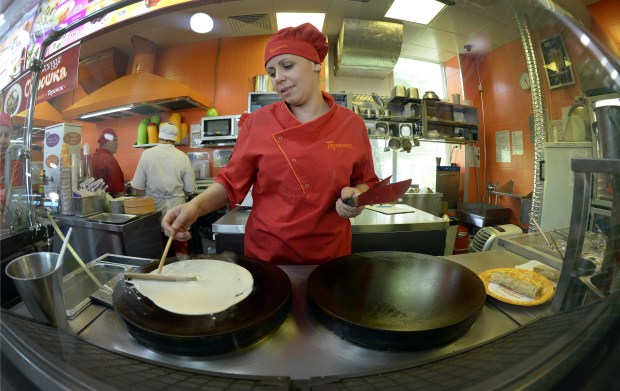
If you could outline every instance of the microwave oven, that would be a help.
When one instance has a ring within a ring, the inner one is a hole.
[[[202,117],[200,123],[201,140],[203,145],[233,145],[237,138],[240,115],[229,115],[227,116],[214,116]]]

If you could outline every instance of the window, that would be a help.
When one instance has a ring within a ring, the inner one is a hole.
[[[396,153],[397,162],[393,161],[393,151],[384,152],[387,145],[387,140],[381,139],[371,139],[371,144],[373,148],[373,159],[376,173],[380,178],[384,178],[390,175],[394,175],[398,181],[412,178],[412,184],[417,184],[421,190],[430,187],[434,192],[436,189],[436,157],[442,157],[442,165],[450,165],[449,156],[446,151],[449,150],[449,144],[430,142],[421,142],[419,147],[414,147],[410,153],[400,151]],[[396,164],[396,173],[394,173],[394,164]]]
[[[420,95],[427,91],[435,91],[440,98],[446,98],[446,87],[444,69],[442,64],[416,60],[400,57],[393,70],[394,78],[394,85],[402,85],[408,87],[414,87],[418,89]]]

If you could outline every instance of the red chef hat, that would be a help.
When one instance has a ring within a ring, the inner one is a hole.
[[[309,23],[305,23],[295,27],[289,27],[281,29],[271,37],[265,48],[264,63],[266,64],[272,58],[278,55],[285,54],[294,54],[308,59],[316,63],[322,63],[325,58],[328,51],[328,44],[325,36],[315,27]]]
[[[112,128],[105,128],[101,134],[98,140],[99,145],[102,146],[106,143],[113,140],[113,139],[118,137],[115,132]]]
[[[0,126],[6,126],[11,127],[11,118],[9,114],[5,112],[0,112]]]

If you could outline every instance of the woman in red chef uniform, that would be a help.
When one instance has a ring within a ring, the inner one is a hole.
[[[6,192],[8,187],[22,186],[23,182],[22,164],[21,160],[14,160],[10,162],[9,171],[7,176],[7,160],[7,152],[10,146],[11,132],[12,125],[10,116],[8,113],[2,112],[0,114],[0,227],[6,228],[6,199],[7,195]]]
[[[245,255],[279,264],[316,264],[351,253],[351,225],[349,219],[360,214],[364,208],[348,206],[342,201],[366,191],[378,181],[374,169],[369,139],[363,120],[350,110],[335,103],[331,95],[321,91],[320,82],[321,64],[328,50],[325,36],[308,22],[297,27],[282,29],[272,36],[265,49],[265,66],[275,90],[283,100],[260,109],[242,118],[237,142],[228,164],[214,180],[214,185],[188,203],[170,210],[162,220],[162,226],[168,235],[174,233],[177,240],[188,240],[191,235],[186,230],[198,217],[218,209],[228,202],[232,205],[240,204],[252,186],[253,205],[245,230]]]

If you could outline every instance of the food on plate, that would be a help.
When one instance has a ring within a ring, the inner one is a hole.
[[[57,25],[59,22],[57,15],[57,8],[61,0],[46,0],[41,3],[37,11],[34,23],[32,32],[38,37],[44,35],[48,31]]]
[[[560,272],[557,270],[546,265],[537,265],[533,267],[533,271],[538,273],[542,275],[552,281],[557,282],[559,279]]]
[[[5,102],[5,112],[12,116],[16,115],[18,110],[21,103],[21,90],[19,84],[15,84],[8,90]]]
[[[535,284],[515,277],[505,273],[499,272],[494,272],[491,276],[489,281],[507,288],[525,296],[535,299],[541,296],[542,292],[542,288]]]
[[[194,259],[176,262],[163,266],[161,274],[187,275],[197,275],[196,281],[165,281],[133,280],[129,281],[141,294],[149,299],[157,306],[170,312],[185,315],[198,315],[213,314],[221,312],[244,300],[252,292],[254,281],[252,274],[245,268],[234,263],[216,260],[204,259]],[[150,273],[158,273],[156,269]]]

